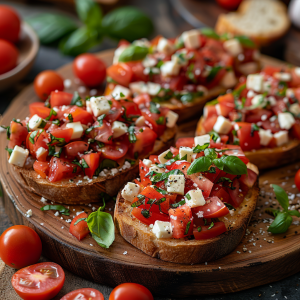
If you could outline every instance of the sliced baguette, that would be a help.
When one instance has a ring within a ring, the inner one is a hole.
[[[118,195],[114,215],[115,223],[120,233],[126,241],[150,256],[174,263],[191,264],[206,262],[218,259],[228,254],[235,249],[240,242],[244,235],[249,222],[255,209],[259,193],[258,183],[256,182],[254,187],[250,189],[244,200],[238,209],[231,215],[219,219],[224,222],[228,231],[215,238],[204,240],[164,239],[158,239],[153,233],[150,227],[140,222],[131,215],[131,203],[123,199],[120,192]]]
[[[250,161],[250,162],[254,164],[261,170],[282,166],[296,161],[300,159],[299,153],[300,153],[300,140],[290,140],[286,145],[272,148],[263,148],[258,150],[252,151],[244,151],[245,155]],[[206,133],[203,128],[202,124],[204,120],[202,116],[197,125],[196,132],[196,136],[202,135]]]
[[[250,37],[259,45],[265,45],[283,36],[288,30],[290,26],[290,21],[288,16],[286,7],[282,2],[275,0],[247,0],[242,2],[237,11],[226,14],[221,14],[218,19],[215,28],[216,32],[220,34],[229,33],[236,35],[245,35]]]
[[[94,202],[99,202],[101,193],[105,192],[111,196],[116,195],[122,186],[127,182],[132,180],[137,177],[139,169],[138,162],[136,164],[128,169],[123,169],[115,175],[100,176],[96,179],[89,180],[85,180],[81,177],[77,177],[72,183],[67,179],[53,183],[46,179],[41,178],[32,168],[32,162],[23,168],[11,164],[11,170],[16,180],[26,189],[48,199],[59,203],[68,204],[86,204]],[[153,150],[151,154],[160,153],[169,148],[174,142],[174,140],[177,129],[175,127],[171,129],[168,128],[160,138],[156,140]],[[141,160],[150,154],[140,157]]]

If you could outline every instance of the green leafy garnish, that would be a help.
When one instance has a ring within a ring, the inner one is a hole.
[[[209,38],[216,39],[216,40],[220,39],[220,36],[211,28],[201,28],[201,33]]]
[[[119,62],[124,62],[135,61],[144,59],[149,52],[149,48],[145,47],[139,46],[132,44],[123,51],[119,57]]]
[[[66,208],[62,205],[47,205],[41,208],[39,209],[43,211],[54,210],[59,211],[62,215],[66,215],[69,216],[70,214],[70,210]]]
[[[48,117],[45,118],[45,120],[49,121],[50,120],[52,116],[57,116],[57,112],[52,108],[51,109]]]
[[[242,45],[248,48],[255,48],[256,45],[255,44],[249,37],[242,35],[240,36],[235,36],[234,38],[238,40],[240,43]]]
[[[135,133],[135,127],[133,126],[131,126],[128,128],[129,138],[130,143],[136,143],[137,139]]]

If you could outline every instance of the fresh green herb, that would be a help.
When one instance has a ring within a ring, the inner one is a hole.
[[[233,211],[237,210],[230,204],[226,202],[224,202],[225,206],[229,209],[227,210],[235,210]]]
[[[72,114],[68,114],[68,117],[67,117],[71,124],[73,122],[73,118]]]
[[[150,102],[150,111],[151,113],[160,114],[159,105],[153,102]]]
[[[83,157],[81,160],[81,164],[84,169],[87,168],[89,168],[89,166]]]
[[[220,138],[219,134],[214,131],[210,131],[209,133],[211,137],[211,139],[215,142]]]
[[[77,167],[74,167],[72,173],[76,173],[77,171]]]
[[[158,60],[158,61],[155,67],[157,68],[161,68],[161,67],[164,63],[164,61],[162,60]]]
[[[168,160],[172,158],[173,158],[173,154],[170,150],[164,157],[164,159]]]
[[[215,39],[218,40],[220,39],[220,36],[211,28],[201,28],[201,33],[209,38]]]
[[[184,43],[182,38],[180,35],[180,37],[176,39],[175,43],[175,47],[176,49],[180,49],[184,47]]]
[[[206,158],[207,157],[212,160],[216,159],[218,156],[215,150],[216,149],[211,148],[207,148],[204,150],[204,154]]]
[[[225,155],[221,157],[221,158],[213,160],[213,163],[220,169],[227,173],[235,175],[240,175],[247,174],[247,167],[245,163],[239,158],[235,156],[229,156]]]
[[[202,230],[201,226],[200,225],[197,229],[198,232],[201,232]]]
[[[34,140],[37,135],[39,131],[40,130],[35,130],[37,131],[32,132],[29,137],[29,141],[33,144],[36,142]]]
[[[62,152],[63,148],[59,148],[58,152],[56,152],[52,155],[55,157],[58,157],[59,158]],[[50,147],[51,147],[51,146],[50,145]],[[54,146],[54,148],[55,148],[55,147]]]
[[[39,209],[43,211],[54,210],[59,211],[62,215],[66,215],[69,216],[70,214],[70,210],[61,205],[47,205],[41,208]]]
[[[208,148],[210,144],[209,143],[205,143],[205,144],[201,146],[199,145],[198,144],[195,148],[194,146],[193,153],[199,153],[203,151],[207,148]]]
[[[170,175],[183,175],[185,174],[181,171],[177,169],[173,170],[172,170],[166,173],[159,173],[151,177],[150,179],[152,183],[156,183],[160,181],[167,180]]]
[[[92,0],[83,0],[85,1],[80,0],[76,0],[76,10],[79,18],[83,23],[87,25],[87,27],[92,29],[97,28],[101,26],[102,16],[102,12],[100,6]]]
[[[185,200],[181,200],[180,202],[170,205],[173,207],[171,208],[176,208],[185,204],[186,203]]]
[[[214,167],[209,167],[211,168],[207,171],[210,173],[215,174],[216,172],[216,168]]]
[[[58,125],[56,126],[60,126],[60,120],[58,119],[54,120],[53,119],[52,124]]]
[[[132,203],[131,207],[138,207],[144,204],[145,202],[145,196],[140,194],[137,196],[138,200],[138,201]]]
[[[277,95],[283,97],[287,96],[286,95],[286,92],[288,88],[288,86],[286,82],[281,82],[283,81],[279,82],[278,86],[278,90]]]
[[[141,213],[145,218],[149,218],[150,216],[150,211],[146,209],[143,209],[141,212]]]
[[[130,143],[136,143],[137,139],[135,133],[135,127],[133,126],[131,126],[128,128],[129,138]]]
[[[13,149],[9,148],[6,146],[5,150],[8,151],[10,157],[11,153],[12,155]]]
[[[122,106],[124,110],[124,111],[122,116],[124,120],[128,122],[132,122],[134,118],[137,118],[141,116],[137,115],[131,115],[131,117],[128,117],[127,114],[127,108],[124,106]]]
[[[73,105],[77,105],[75,106],[82,107],[83,105],[83,103],[80,96],[79,95],[77,91],[75,91],[73,95],[73,97],[70,104]]]
[[[102,127],[103,125],[103,121],[106,116],[106,114],[103,114],[97,118],[98,123],[99,121],[99,126]]]
[[[235,36],[234,38],[238,40],[241,44],[241,45],[246,47],[249,48],[255,48],[256,45],[255,44],[249,37],[242,35],[240,36]]]
[[[110,137],[109,135],[108,141],[109,141],[113,138],[112,134]]]
[[[10,126],[7,126],[1,125],[2,128],[6,130],[7,140],[10,140],[11,131],[10,130]]]
[[[45,118],[45,120],[49,121],[50,120],[52,116],[57,116],[57,112],[52,108],[51,109],[48,117]]]
[[[157,124],[159,125],[163,125],[165,120],[165,117],[164,116],[160,116],[156,121]]]
[[[206,79],[207,79],[207,82],[211,82],[216,76],[221,69],[223,69],[223,67],[221,66],[215,66],[211,68],[208,75]]]
[[[125,161],[129,162],[131,166],[132,166],[136,164],[136,160],[129,159],[125,159]]]
[[[253,137],[254,136],[254,132],[257,131],[259,131],[259,127],[254,123],[251,124],[251,129],[250,136]]]
[[[99,167],[96,170],[94,174],[94,176],[98,176],[102,170],[106,169],[109,170],[115,168],[116,168],[120,165],[115,161],[110,159],[105,159],[100,163]]]
[[[193,162],[190,166],[187,171],[187,175],[191,175],[195,173],[202,172],[207,172],[210,167],[212,163],[211,159],[205,156],[202,156],[193,161]]]
[[[154,189],[158,192],[164,195],[168,194],[167,193],[167,191],[166,191],[155,186],[154,185]]]
[[[77,219],[77,220],[74,224],[75,227],[79,222],[84,221],[86,221],[87,218],[81,218]]]
[[[118,84],[117,81],[113,80],[111,77],[107,76],[106,79],[107,82],[110,83]]]
[[[124,50],[121,54],[119,58],[119,62],[126,62],[133,61],[142,60],[146,57],[149,52],[149,48],[145,47],[139,46],[132,44]]]
[[[195,84],[196,80],[194,72],[194,63],[192,63],[188,66],[187,70],[187,74],[186,72],[188,78],[193,82],[194,82]]]
[[[208,228],[209,231],[214,225],[214,222],[211,222],[210,226]]]
[[[56,146],[61,147],[65,145],[65,139],[63,138],[57,138],[50,133],[50,143],[46,144],[49,146],[55,145]]]
[[[191,200],[191,198],[190,194],[187,193],[185,196],[188,200]]]
[[[134,154],[134,158],[137,159],[138,159],[139,153],[140,152],[135,152]]]
[[[191,221],[189,221],[186,226],[186,228],[184,234],[187,235],[189,231],[191,223]]]

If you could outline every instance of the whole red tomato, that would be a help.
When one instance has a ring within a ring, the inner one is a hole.
[[[123,283],[115,288],[110,295],[109,300],[154,300],[154,299],[150,291],[145,287],[139,284],[133,283]]]
[[[2,39],[0,39],[0,75],[5,73],[13,69],[17,65],[18,55],[19,54],[17,49],[12,43]]]
[[[295,180],[295,184],[299,191],[300,191],[300,169],[299,169],[296,174],[295,177],[294,182]]]
[[[0,5],[0,39],[4,39],[13,43],[15,43],[19,40],[20,26],[21,22],[19,17],[17,13],[10,7],[5,5]]]
[[[237,8],[243,0],[217,0],[218,4],[224,8],[229,10],[233,10]]]
[[[106,74],[106,67],[105,63],[94,55],[92,54],[87,53],[85,54],[80,55],[74,60],[73,65],[73,71],[76,76],[77,77],[86,85],[89,87],[94,87],[99,85],[104,81]]]
[[[11,267],[19,269],[35,263],[39,260],[42,250],[42,244],[40,239],[37,233],[32,229],[26,226],[22,225],[17,225],[11,227],[4,231],[0,238],[0,257],[5,263]]]
[[[59,91],[63,91],[64,89],[64,82],[62,78],[57,72],[51,70],[47,70],[38,74],[34,81],[34,88],[36,93],[40,98],[41,99],[45,101],[48,97],[52,91],[58,90]]]

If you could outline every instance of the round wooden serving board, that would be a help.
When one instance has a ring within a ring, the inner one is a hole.
[[[300,227],[296,220],[285,235],[272,235],[267,233],[267,227],[270,223],[269,216],[262,212],[268,207],[275,201],[269,183],[282,184],[291,195],[294,204],[298,207],[299,198],[300,194],[294,195],[297,191],[293,184],[293,177],[299,166],[293,165],[264,173],[260,177],[261,195],[259,199],[257,209],[248,228],[248,233],[234,252],[219,260],[205,264],[193,265],[186,265],[170,263],[149,257],[126,242],[116,231],[116,240],[109,249],[102,249],[90,236],[80,242],[69,233],[69,226],[68,219],[72,219],[76,212],[82,211],[91,212],[100,205],[80,206],[67,206],[71,212],[71,216],[55,216],[53,211],[43,212],[39,209],[44,205],[41,201],[41,197],[24,189],[14,179],[7,161],[7,154],[4,149],[7,142],[5,132],[1,130],[0,139],[0,177],[4,193],[4,201],[6,212],[14,224],[25,224],[35,229],[43,242],[43,253],[49,260],[54,261],[72,272],[82,277],[105,285],[114,286],[124,282],[135,282],[145,285],[156,295],[162,295],[170,297],[183,297],[207,294],[225,293],[234,292],[279,280],[300,271]],[[12,118],[18,118],[22,119],[29,114],[28,104],[38,100],[31,85],[14,100],[2,119],[2,124],[9,124]],[[70,64],[58,70],[65,79],[71,79],[72,83],[71,87],[65,90],[71,92],[78,88],[84,97],[84,91],[80,84],[75,83]],[[181,125],[177,136],[193,136],[196,126],[197,120]],[[98,55],[109,65],[112,59],[113,51],[106,51]],[[114,201],[107,205],[107,211],[113,211]],[[33,213],[31,218],[26,217],[26,213],[30,208]],[[279,63],[271,59],[263,58],[264,62]]]

